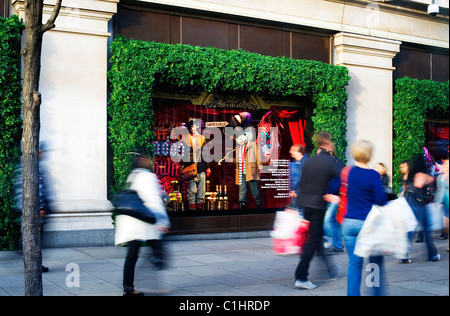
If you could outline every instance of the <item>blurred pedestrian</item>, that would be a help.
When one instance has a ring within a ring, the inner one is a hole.
[[[405,189],[406,187],[409,170],[409,160],[404,160],[399,166],[400,171],[402,178],[402,184],[400,190],[399,188],[399,192],[398,196],[404,196]]]
[[[156,269],[165,269],[167,261],[164,240],[164,235],[169,231],[170,223],[161,195],[162,189],[159,183],[157,176],[151,172],[153,166],[153,161],[145,154],[139,153],[135,159],[133,169],[127,179],[126,187],[131,190],[136,191],[146,206],[155,213],[157,220],[155,224],[150,224],[127,215],[117,215],[115,222],[116,227],[115,236],[115,245],[128,245],[128,252],[125,261],[123,273],[123,278],[124,296],[142,296],[145,294],[134,289],[134,284],[135,268],[140,248],[142,244],[148,244],[152,249],[151,261]]]
[[[325,256],[323,241],[323,233],[324,217],[327,207],[327,202],[325,196],[327,190],[327,186],[330,180],[338,175],[340,171],[339,166],[334,158],[330,154],[334,149],[334,144],[331,139],[331,135],[326,132],[319,132],[315,137],[315,141],[318,147],[318,154],[307,159],[302,168],[302,176],[299,185],[297,201],[297,207],[303,208],[304,214],[304,218],[310,222],[309,226],[308,237],[304,245],[300,261],[296,269],[295,275],[296,279],[295,283],[295,287],[303,289],[313,289],[318,287],[308,280],[308,274],[310,263],[316,250],[320,254],[326,265],[331,278],[335,280],[338,276],[340,268],[336,265],[332,264],[329,257]]]
[[[41,223],[40,227],[41,245],[43,240],[44,228],[48,215],[52,213],[52,197],[50,193],[50,188],[48,178],[48,174],[45,165],[46,154],[48,151],[46,142],[40,142],[39,147],[39,186],[40,208],[40,215]],[[15,183],[15,190],[16,208],[22,213],[22,185],[23,181],[22,176],[22,162],[18,167],[16,172]],[[49,268],[43,265],[42,266],[42,273],[49,272]]]
[[[373,205],[384,205],[388,202],[380,178],[380,173],[368,167],[368,163],[372,157],[373,147],[372,142],[362,140],[354,143],[351,147],[352,156],[355,161],[348,174],[347,189],[347,212],[344,219],[342,230],[343,238],[349,259],[347,281],[347,296],[360,296],[362,273],[364,258],[355,255],[354,251],[357,238],[370,211]],[[383,295],[383,290],[384,258],[380,256],[369,257],[370,263],[378,265],[379,270],[380,282],[378,287],[374,287],[375,291],[375,295]]]
[[[386,172],[386,168],[384,164],[380,162],[378,162],[377,164],[376,162],[374,169],[380,174],[380,178],[383,186],[388,187],[389,185],[390,180],[389,177]]]
[[[442,169],[442,173],[437,177],[436,184],[436,192],[434,198],[434,202],[439,203],[443,207],[444,213],[444,226],[443,235],[446,235],[448,240],[449,228],[449,158],[448,156],[443,160]],[[449,250],[447,247],[447,253]]]
[[[428,219],[426,205],[432,201],[433,197],[431,191],[431,187],[434,182],[434,178],[428,174],[425,158],[423,154],[419,154],[414,157],[411,163],[406,185],[406,189],[404,195],[408,203],[412,209],[417,219],[423,230],[423,234],[426,244],[428,252],[428,260],[435,262],[440,260],[440,256],[438,253],[432,237],[432,233],[428,227]],[[401,261],[404,262],[411,262],[410,258],[406,258]],[[409,232],[410,238],[414,235]]]
[[[397,198],[397,196],[390,185],[390,179],[388,175],[387,174],[386,168],[384,164],[380,162],[378,162],[377,164],[376,162],[374,169],[380,174],[380,178],[388,200],[393,200]]]
[[[42,240],[44,231],[44,226],[46,223],[46,216],[52,213],[52,201],[49,184],[48,177],[48,173],[45,166],[45,162],[47,150],[47,146],[45,142],[41,142],[39,146],[39,183],[40,205],[41,229],[41,244]],[[42,265],[42,272],[48,272],[49,268]]]
[[[325,235],[330,241],[327,243],[328,245],[325,250],[327,255],[331,255],[340,253],[344,252],[344,247],[342,241],[341,235],[340,226],[337,220],[337,215],[339,200],[339,198],[328,201],[328,205],[324,221],[324,229]],[[327,193],[332,193],[335,191],[337,191],[340,185],[340,176],[337,176],[330,181],[328,185]],[[331,153],[336,160],[339,170],[342,170],[345,166],[344,162],[338,158]]]
[[[302,173],[302,168],[304,164],[308,157],[304,149],[303,145],[292,145],[289,152],[294,160],[290,162],[290,194],[289,194],[292,199],[291,206],[295,208],[297,203],[296,202],[298,194],[299,185]],[[298,211],[302,212],[299,208]]]

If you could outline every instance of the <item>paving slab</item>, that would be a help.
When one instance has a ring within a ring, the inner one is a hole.
[[[346,282],[348,259],[347,253],[330,256],[331,260],[341,266],[340,278],[335,281],[330,281],[321,258],[315,257],[311,264],[309,279],[318,286],[314,291],[294,289],[294,272],[299,260],[299,256],[282,256],[272,253],[272,242],[270,238],[251,238],[228,240],[181,240],[168,242],[169,258],[169,269],[156,274],[150,261],[151,248],[142,248],[136,268],[135,287],[148,295],[161,295],[162,290],[169,290],[166,296],[219,297],[248,297],[342,296],[346,296]],[[50,268],[50,272],[43,274],[44,296],[122,296],[122,288],[123,266],[127,249],[123,247],[96,247],[51,248],[43,250],[43,263]],[[427,261],[425,244],[412,244],[411,255],[413,264],[399,264],[393,257],[386,257],[387,285],[387,294],[391,296],[449,296],[449,279],[448,240],[436,240],[436,245],[441,255],[441,261],[436,263]],[[0,296],[22,296],[24,292],[23,260],[21,251],[0,252]],[[79,285],[75,286],[73,273],[78,273]],[[363,286],[362,295],[371,295],[371,291]],[[368,273],[363,272],[363,281]]]

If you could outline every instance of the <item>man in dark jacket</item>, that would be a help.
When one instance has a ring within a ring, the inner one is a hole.
[[[341,167],[336,160],[331,154],[334,149],[334,144],[329,133],[325,132],[321,132],[315,136],[318,149],[317,155],[310,157],[304,164],[302,170],[302,176],[300,181],[297,202],[297,207],[304,209],[304,218],[310,222],[309,231],[309,237],[304,244],[300,262],[295,273],[296,278],[295,287],[306,289],[313,289],[317,287],[307,279],[310,263],[316,250],[318,251],[327,266],[331,279],[336,279],[340,270],[338,266],[330,264],[329,259],[324,255],[323,236],[323,231],[324,217],[327,207],[327,202],[324,198],[327,192],[327,186],[331,179],[339,176]],[[338,195],[338,191],[333,193]]]

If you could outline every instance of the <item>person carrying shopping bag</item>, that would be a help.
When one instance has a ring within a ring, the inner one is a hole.
[[[444,214],[444,228],[446,231],[447,236],[449,232],[449,155],[443,160],[443,164],[442,168],[443,172],[437,177],[436,184],[436,193],[434,197],[434,202],[439,204],[443,208]],[[449,248],[447,248],[447,252],[449,252]]]
[[[436,262],[440,260],[440,256],[435,245],[432,234],[429,227],[430,218],[426,207],[433,199],[431,188],[434,182],[434,178],[428,174],[428,172],[425,160],[424,154],[417,154],[411,162],[410,170],[408,176],[404,195],[407,201],[414,213],[423,230],[424,238],[427,247],[428,255],[428,261]],[[408,257],[402,260],[403,263],[410,263],[411,261]],[[410,240],[413,236],[414,232],[410,232]]]
[[[387,201],[385,192],[381,182],[379,173],[373,169],[369,168],[368,163],[372,157],[373,147],[373,143],[363,140],[355,142],[351,147],[351,152],[355,162],[348,173],[347,190],[347,208],[342,227],[342,234],[349,258],[347,284],[347,296],[361,296],[361,290],[362,271],[364,259],[354,254],[355,246],[358,236],[373,205],[385,205]],[[379,287],[375,287],[375,295],[383,295],[383,256],[374,256],[369,258],[370,263],[378,266],[381,278]]]
[[[332,262],[331,258],[325,256],[323,241],[324,229],[323,231],[324,218],[327,207],[327,203],[325,197],[330,180],[338,176],[340,172],[339,165],[331,154],[334,150],[334,144],[329,133],[325,132],[320,132],[315,135],[315,140],[318,147],[317,155],[308,158],[302,168],[302,174],[298,190],[298,197],[296,203],[296,208],[303,208],[304,219],[309,221],[308,238],[304,244],[300,260],[295,272],[295,288],[312,290],[318,287],[308,280],[309,268],[316,249],[321,255],[321,257],[325,264],[331,279],[337,279],[340,271],[340,267]]]
[[[147,243],[152,249],[151,261],[156,269],[164,269],[167,263],[164,240],[164,236],[170,227],[170,222],[161,196],[162,190],[156,175],[151,172],[153,165],[152,160],[146,155],[142,153],[138,153],[135,159],[133,169],[127,179],[126,187],[130,190],[136,191],[145,206],[149,208],[155,215],[156,219],[156,223],[152,224],[128,215],[117,215],[115,221],[115,245],[124,245],[128,246],[128,250],[124,265],[123,274],[123,280],[124,296],[142,296],[145,294],[134,289],[134,284],[135,268],[138,258],[139,252],[141,245]]]

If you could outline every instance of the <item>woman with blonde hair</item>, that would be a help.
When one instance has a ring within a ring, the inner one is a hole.
[[[360,296],[363,263],[364,259],[354,254],[355,244],[360,231],[373,205],[385,205],[387,202],[385,193],[381,182],[379,173],[373,169],[369,168],[368,163],[372,157],[373,145],[370,141],[360,140],[354,143],[351,147],[352,156],[355,161],[348,174],[347,185],[347,211],[342,228],[343,237],[349,258],[347,285],[347,292],[348,296]],[[379,269],[380,282],[378,287],[374,287],[375,295],[382,295],[383,269],[383,256],[369,257],[370,264],[376,264]]]

